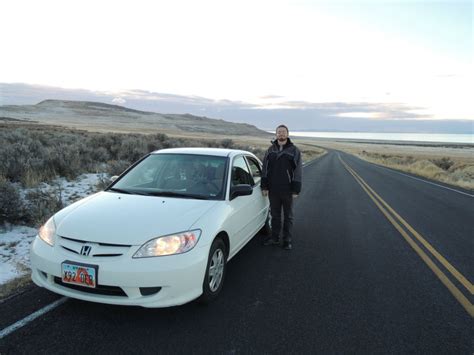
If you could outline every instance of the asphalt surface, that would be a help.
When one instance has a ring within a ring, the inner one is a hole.
[[[0,354],[45,353],[76,354],[93,353],[167,353],[245,354],[384,353],[431,353],[473,354],[474,324],[468,308],[474,302],[471,292],[410,232],[406,232],[449,282],[441,280],[384,214],[345,166],[341,159],[434,249],[470,283],[474,278],[474,221],[473,197],[436,186],[372,165],[340,152],[332,151],[304,168],[303,192],[295,202],[294,250],[261,246],[262,235],[258,235],[229,263],[223,291],[214,303],[205,307],[194,302],[183,306],[164,309],[150,309],[94,304],[70,299],[55,309],[0,340]],[[22,293],[0,304],[0,330],[60,297],[36,287],[31,287]],[[449,283],[462,295],[455,297]]]

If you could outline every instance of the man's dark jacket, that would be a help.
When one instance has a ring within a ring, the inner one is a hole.
[[[281,151],[277,140],[275,140],[267,151],[264,158],[261,185],[262,190],[277,190],[281,192],[287,191],[295,194],[299,194],[301,190],[302,180],[302,167],[301,154],[298,148],[288,138],[286,143]]]

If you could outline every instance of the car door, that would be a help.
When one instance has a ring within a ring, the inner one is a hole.
[[[239,196],[229,201],[231,209],[231,215],[230,222],[228,227],[230,240],[230,252],[231,256],[241,249],[250,238],[255,231],[256,220],[258,219],[258,214],[261,207],[257,200],[256,196],[262,192],[254,189],[251,195],[245,196]],[[246,161],[243,155],[238,155],[232,160],[231,171],[231,179],[230,187],[242,184],[247,184],[255,187],[253,179]]]
[[[261,180],[262,166],[260,162],[255,157],[247,155],[245,158],[249,167],[254,183],[253,187],[254,191],[254,203],[257,211],[256,212],[255,228],[257,232],[265,222],[267,218],[269,209],[269,202],[268,198],[263,196],[261,190]]]

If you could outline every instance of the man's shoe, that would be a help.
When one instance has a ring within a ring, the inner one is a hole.
[[[283,243],[283,248],[286,250],[290,250],[292,249],[292,245],[291,242],[290,242],[287,241]]]
[[[265,240],[263,244],[265,246],[270,246],[279,245],[280,243],[279,241],[273,238],[269,238]]]

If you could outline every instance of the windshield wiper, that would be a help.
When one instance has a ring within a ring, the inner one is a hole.
[[[140,192],[133,190],[126,190],[112,187],[108,189],[105,191],[110,191],[127,194],[145,195],[149,195],[146,193]]]
[[[127,194],[131,194],[133,193],[127,190],[120,189],[111,187],[112,188],[109,188],[105,191],[111,191]]]
[[[188,198],[197,199],[208,200],[209,196],[202,195],[196,194],[189,194],[176,192],[168,191],[152,191],[145,193],[148,195],[154,196],[169,197],[173,197]]]

